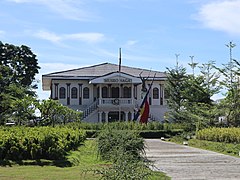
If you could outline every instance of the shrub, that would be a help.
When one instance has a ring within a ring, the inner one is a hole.
[[[140,138],[138,134],[132,131],[114,131],[108,128],[107,128],[100,133],[97,140],[98,142],[98,152],[101,158],[107,160],[114,160],[118,155],[117,156],[118,151],[124,151],[130,152],[133,156],[137,158],[141,157],[140,153],[144,153],[144,139]]]
[[[0,128],[0,160],[7,159],[12,160],[35,159],[63,159],[67,152],[78,147],[85,139],[85,132],[80,130],[74,130],[69,128],[37,127],[31,128],[29,127],[8,127]]]
[[[101,158],[105,160],[109,160],[113,162],[112,166],[102,169],[96,171],[96,173],[102,175],[102,179],[111,180],[142,180],[147,179],[152,174],[149,168],[149,162],[145,161],[143,154],[145,153],[144,148],[144,141],[136,132],[132,131],[117,130],[117,131],[107,128],[100,133],[98,137],[98,152]]]
[[[204,129],[197,132],[197,139],[211,141],[219,142],[234,143],[240,143],[240,128],[207,128],[209,129]]]
[[[136,160],[132,153],[127,152],[119,151],[118,152],[118,156],[117,154],[116,159],[112,166],[103,169],[97,170],[96,171],[97,174],[101,174],[102,175],[102,179],[111,180],[143,180],[148,179],[148,177],[152,174],[151,171],[146,164],[148,164],[147,163],[141,160]]]

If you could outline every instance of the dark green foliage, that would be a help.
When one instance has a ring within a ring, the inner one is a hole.
[[[100,157],[106,160],[111,160],[115,161],[118,155],[118,152],[121,151],[126,152],[126,151],[131,153],[134,157],[135,158],[139,158],[141,157],[141,153],[144,153],[144,142],[142,138],[140,138],[138,134],[134,132],[126,131],[114,131],[108,128],[107,128],[98,135],[98,150]]]
[[[80,130],[75,130],[68,128],[62,128],[40,127],[39,128],[15,127],[8,128],[3,126],[0,130],[0,160],[13,160],[36,159],[50,159],[54,160],[63,159],[67,152],[71,150],[76,149],[85,139],[85,133]]]
[[[12,104],[13,104],[13,108],[12,108],[14,112],[11,118],[12,118],[17,125],[26,125],[31,121],[29,120],[34,120],[36,118],[35,115],[36,108],[38,104],[38,101],[34,98],[31,96],[26,95],[25,98],[20,99],[16,99]]]
[[[10,44],[4,44],[0,41],[0,66],[4,69],[3,73],[5,80],[4,85],[8,85],[11,83],[18,84],[24,86],[30,86],[35,78],[34,78],[40,68],[37,62],[36,55],[32,53],[32,52],[29,47],[23,45],[21,46],[17,46]]]
[[[29,47],[23,45],[21,46],[15,46],[11,44],[3,44],[0,40],[0,124],[4,124],[7,118],[11,117],[11,116],[15,109],[13,109],[15,100],[22,99],[26,97],[26,95],[35,96],[35,91],[32,90],[32,88],[36,88],[36,84],[32,84],[35,80],[35,76],[40,68],[37,61],[35,53],[34,55]]]
[[[142,124],[138,122],[132,121],[130,121],[125,122],[120,122],[102,123],[88,123],[84,122],[76,123],[71,123],[67,124],[68,127],[75,128],[79,128],[87,130],[101,130],[107,128],[114,130],[163,130],[165,125],[165,124],[162,123],[157,121],[155,122],[150,122],[146,124]],[[168,127],[172,126],[173,125],[169,124]],[[166,126],[167,128],[167,125]]]
[[[184,91],[186,90],[187,84],[186,86],[187,79],[186,68],[184,68],[181,66],[175,68],[171,68],[173,69],[167,68],[167,81],[165,87],[165,89],[168,95],[168,99],[167,102],[168,106],[170,109],[170,111],[169,116],[170,114],[170,119],[174,121],[175,122],[181,122],[185,121],[184,115],[183,117],[181,114],[182,110],[183,111],[185,99],[186,99]]]
[[[144,142],[142,138],[140,138],[138,134],[133,132],[120,130],[116,131],[107,128],[100,133],[97,140],[98,142],[98,152],[101,158],[113,162],[113,164],[109,167],[104,169],[96,170],[96,173],[102,175],[102,179],[111,180],[117,180],[115,179],[124,180],[141,180],[148,179],[151,174],[152,174],[149,168],[150,163],[143,158],[144,152]]]
[[[178,135],[184,132],[182,131],[184,130],[178,129],[174,130],[149,130],[137,131],[142,138],[159,138],[163,137],[168,138],[173,136]]]
[[[188,125],[188,131],[193,131],[201,129],[209,126],[214,124],[214,120],[216,117],[216,106],[211,99],[213,95],[219,92],[220,87],[218,81],[219,76],[217,72],[212,71],[215,62],[211,61],[208,63],[200,66],[201,72],[202,73],[196,76],[195,74],[190,75],[186,74],[186,69],[180,66],[172,69],[167,68],[168,72],[168,79],[166,85],[166,91],[168,92],[169,98],[167,101],[170,110],[168,113],[167,120],[170,121],[177,122]],[[192,64],[196,64],[192,62],[191,67],[192,67],[194,72],[195,65],[193,68]]]
[[[57,124],[65,124],[68,122],[79,122],[81,118],[82,113],[62,105],[58,100],[49,99],[47,100],[43,100],[40,104],[39,102],[38,109],[39,109],[41,113],[42,125],[52,125],[53,127]],[[75,126],[71,126],[72,128]]]
[[[155,121],[157,122],[150,122],[146,124],[142,124],[138,122],[115,122],[103,124],[104,123],[87,123],[83,122],[77,123],[70,123],[66,124],[66,126],[71,128],[78,129],[82,129],[86,130],[86,136],[90,138],[97,137],[99,133],[101,133],[102,130],[103,132],[105,128],[108,128],[114,131],[114,132],[119,131],[123,131],[123,132],[127,131],[134,132],[138,134],[143,138],[153,138],[170,137],[178,134],[183,132],[184,131],[189,131],[190,127],[186,125],[188,124],[172,123],[164,123],[164,124],[160,122]]]
[[[134,159],[134,155],[128,152],[118,151],[118,155],[117,153],[116,159],[112,166],[103,169],[97,170],[96,171],[97,174],[101,174],[102,176],[102,178],[100,179],[109,180],[147,180],[152,173],[151,171],[146,164],[148,164],[146,162],[139,160]]]
[[[227,123],[226,121],[227,126],[231,126],[238,127],[240,126],[240,108],[239,110],[240,104],[240,90],[239,86],[240,80],[239,82],[240,72],[240,64],[238,60],[232,59],[229,63],[225,64],[223,68],[215,68],[222,74],[223,78],[221,81],[221,84],[227,91],[225,95],[226,96],[219,104],[219,108],[220,112],[219,115],[227,117],[226,118]]]
[[[139,134],[140,137],[145,138],[159,138],[163,137],[168,138],[182,133],[185,131],[182,129],[173,129],[171,130],[128,130],[129,132],[133,132]],[[102,130],[86,130],[86,136],[89,138],[93,138],[97,137],[99,133],[101,133]],[[116,131],[123,132],[123,133],[127,131],[125,130],[114,130],[116,133]]]

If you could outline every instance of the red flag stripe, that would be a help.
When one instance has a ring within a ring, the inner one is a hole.
[[[140,121],[142,123],[147,123],[148,122],[149,112],[149,102],[148,104],[147,97],[144,104],[144,110],[141,116]]]

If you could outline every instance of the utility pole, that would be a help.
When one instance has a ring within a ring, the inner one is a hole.
[[[191,63],[188,63],[192,69],[193,73],[193,78],[195,73],[194,70],[198,63],[194,63],[193,58],[194,60],[194,56],[189,56],[191,59]]]
[[[179,65],[178,59],[180,55],[181,54],[175,54],[176,58],[176,69],[178,69],[178,65]]]

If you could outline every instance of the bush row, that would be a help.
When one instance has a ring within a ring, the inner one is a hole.
[[[84,122],[76,123],[68,123],[67,126],[73,128],[79,129],[79,128],[87,130],[99,130],[103,129],[108,128],[116,130],[166,130],[181,129],[185,129],[187,125],[175,123],[162,123],[157,121],[146,123],[148,124],[142,124],[138,122],[132,121],[126,121],[128,122],[123,121],[125,122],[120,122],[102,123],[88,123]]]
[[[0,130],[0,160],[8,159],[9,160],[13,160],[36,159],[53,159],[51,160],[63,159],[67,152],[78,147],[86,138],[85,132],[81,130],[74,130],[70,128],[65,128],[55,127],[57,128],[49,127],[36,127],[32,128],[28,127],[2,127]]]
[[[175,129],[173,130],[131,130],[128,132],[134,132],[140,135],[140,137],[145,138],[159,138],[163,137],[168,138],[173,136],[182,134],[183,132],[183,130],[181,129]],[[99,133],[100,133],[104,130],[86,130],[86,136],[89,138],[97,137]],[[114,132],[126,132],[126,130],[115,130],[113,129]]]
[[[211,141],[219,142],[234,143],[240,143],[240,128],[207,128],[209,129],[205,129],[198,131],[196,135],[197,139]]]

